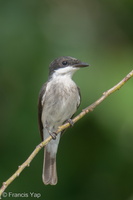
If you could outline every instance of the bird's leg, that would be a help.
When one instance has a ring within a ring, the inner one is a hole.
[[[51,136],[53,140],[56,140],[57,133],[55,132],[50,132],[49,130],[49,135]]]
[[[56,140],[57,133],[55,132],[51,132],[48,127],[48,122],[46,120],[46,124],[45,127],[47,130],[49,134],[52,138],[54,140]]]
[[[69,119],[66,121],[70,124],[71,128],[74,124],[75,123],[71,120],[73,119]]]

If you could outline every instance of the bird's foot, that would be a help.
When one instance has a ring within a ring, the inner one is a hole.
[[[46,121],[45,127],[47,130],[49,134],[52,138],[54,140],[56,140],[57,133],[55,132],[51,132],[48,127],[48,122]]]
[[[49,132],[49,133],[53,140],[56,140],[57,133],[55,132]]]
[[[70,124],[71,128],[74,124],[75,123],[71,120],[73,119],[69,119],[66,121]]]

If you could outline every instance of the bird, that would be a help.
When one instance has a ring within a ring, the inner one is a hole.
[[[48,80],[42,87],[39,94],[38,103],[38,118],[39,128],[42,140],[43,141],[50,135],[52,136],[52,140],[44,147],[44,159],[42,177],[43,183],[46,185],[56,185],[58,180],[57,176],[56,163],[56,156],[61,135],[62,135],[63,131],[57,135],[56,132],[58,127],[62,125],[66,122],[68,122],[73,125],[71,118],[75,113],[80,105],[81,99],[80,89],[72,79],[74,73],[81,68],[90,66],[88,64],[81,61],[75,58],[68,56],[63,56],[58,58],[57,58],[50,63],[49,68],[49,73]]]

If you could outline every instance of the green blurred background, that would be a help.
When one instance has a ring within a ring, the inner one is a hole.
[[[1,0],[0,3],[0,184],[12,175],[19,165],[23,163],[36,146],[41,141],[38,129],[37,118],[37,101],[40,88],[47,79],[48,75],[48,64],[55,58],[61,56],[70,56],[75,57],[89,63],[90,67],[79,71],[75,74],[74,79],[81,89],[82,97],[82,103],[78,112],[93,102],[102,95],[102,93],[113,86],[118,82],[128,73],[133,69],[133,1],[129,0],[123,0],[119,1],[113,0],[41,0]],[[109,97],[92,112],[82,119],[62,137],[60,144],[57,158],[58,178],[59,180],[57,186],[44,186],[41,178],[42,174],[43,150],[38,154],[31,164],[8,188],[5,192],[22,193],[36,192],[42,194],[40,199],[49,200],[55,199],[70,200],[79,200],[83,199],[96,200],[133,200],[133,80],[131,79],[122,89]],[[5,199],[11,199],[10,196]]]

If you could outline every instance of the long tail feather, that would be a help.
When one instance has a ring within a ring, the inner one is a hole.
[[[42,178],[45,185],[49,185],[48,184],[52,185],[56,185],[57,183],[57,179],[56,164],[56,154],[51,156],[50,152],[47,151],[47,147],[44,151],[44,158],[43,171]]]

